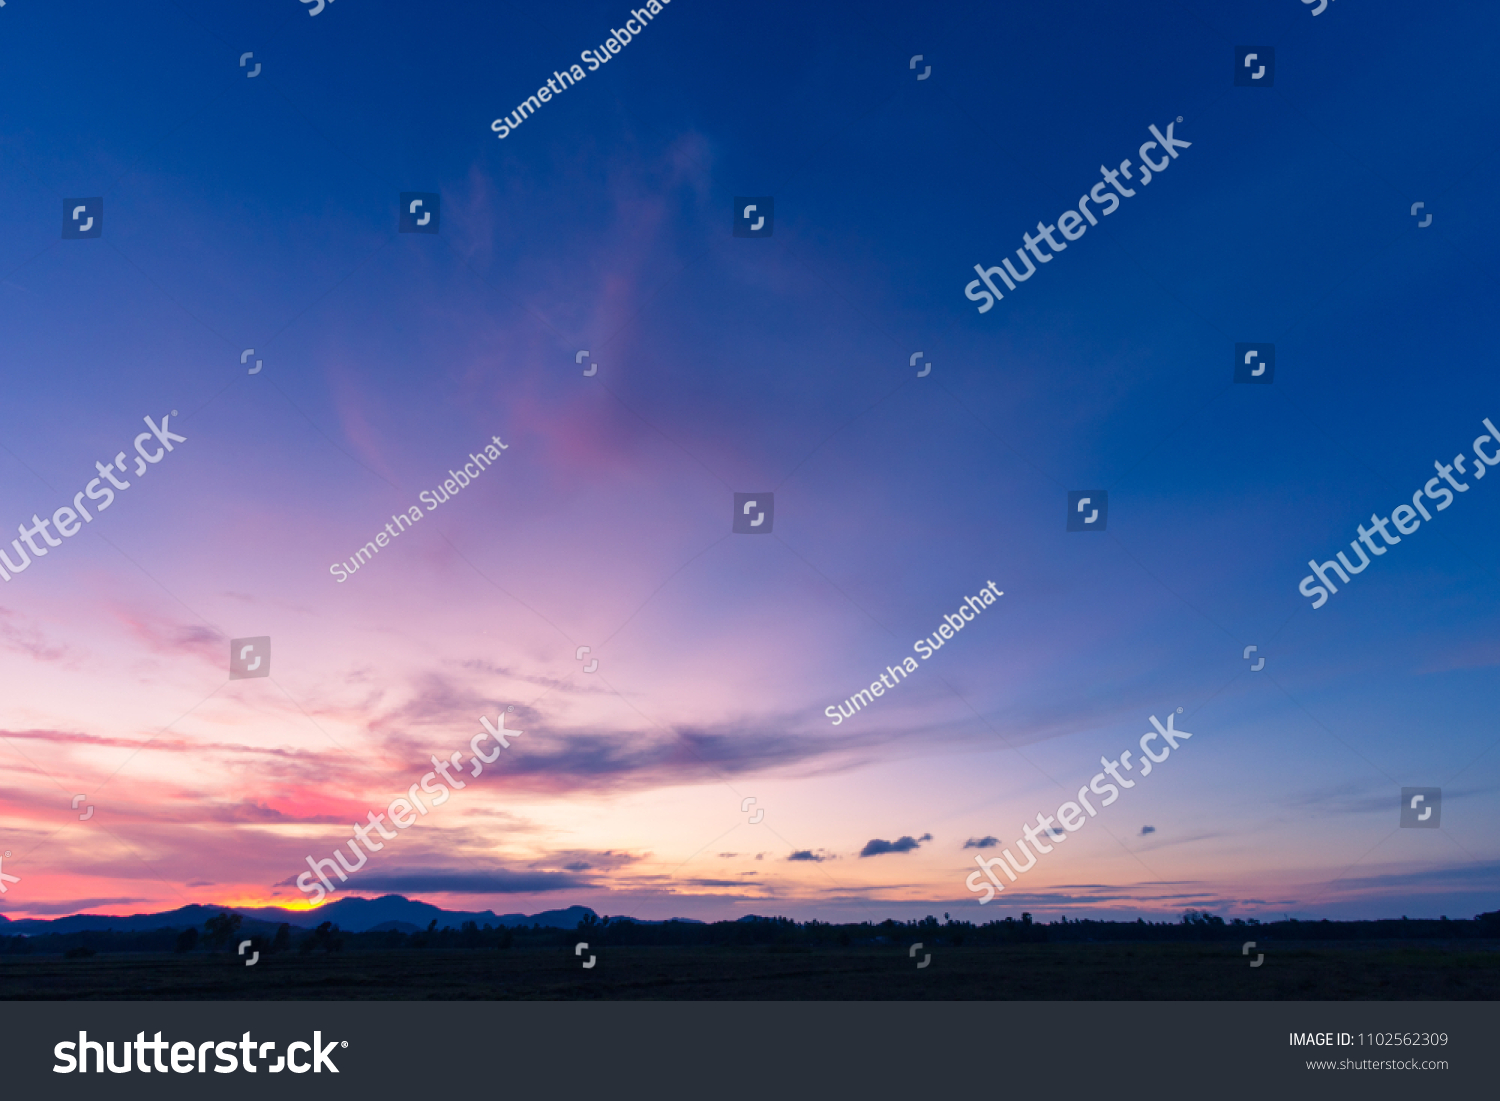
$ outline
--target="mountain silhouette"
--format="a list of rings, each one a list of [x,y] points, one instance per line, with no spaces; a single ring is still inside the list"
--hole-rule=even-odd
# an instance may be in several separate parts
[[[492,911],[448,911],[433,905],[392,894],[373,899],[346,897],[311,910],[291,910],[278,907],[226,907],[191,905],[169,911],[125,916],[81,914],[53,919],[9,919],[0,914],[0,934],[64,933],[97,930],[135,931],[200,927],[214,914],[226,909],[243,916],[245,932],[258,932],[285,923],[297,928],[311,929],[328,920],[353,933],[376,929],[426,929],[435,919],[438,928],[459,928],[465,920],[495,926],[539,925],[572,930],[586,915],[598,916],[589,907],[575,906],[528,915],[519,913],[497,915]]]

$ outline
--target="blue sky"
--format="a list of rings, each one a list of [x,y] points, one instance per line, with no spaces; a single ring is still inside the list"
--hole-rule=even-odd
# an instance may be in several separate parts
[[[488,125],[625,22],[630,5],[520,6],[266,3],[136,9],[14,0],[0,12],[0,198],[13,216],[0,243],[0,523],[61,506],[154,416],[189,438],[81,536],[0,588],[7,715],[0,719],[0,830],[22,880],[0,902],[13,913],[298,900],[293,875],[506,705],[526,732],[489,780],[374,861],[370,882],[459,908],[540,909],[573,903],[642,916],[868,917],[1043,912],[1464,916],[1497,906],[1499,480],[1479,482],[1316,611],[1296,590],[1311,557],[1326,560],[1500,419],[1493,361],[1495,94],[1487,52],[1497,16],[1482,6],[1331,5],[1317,18],[1301,3],[850,6],[673,3],[614,59],[498,141]],[[979,837],[1007,843],[1175,709],[1194,739],[1080,837],[983,909],[963,887]],[[976,264],[995,265],[1169,123],[1190,149],[984,315],[962,294]],[[991,579],[1006,597],[890,695],[835,729],[824,717]],[[495,468],[341,584],[328,572],[497,433],[509,449]],[[227,640],[273,638],[272,679],[226,681]],[[771,538],[729,535],[733,492],[775,492]],[[1402,786],[1443,787],[1442,830],[1398,829]],[[1107,532],[1065,532],[1068,490],[1108,490]],[[396,233],[401,191],[442,196],[439,235]],[[1276,344],[1273,385],[1232,384],[1235,342]],[[65,198],[104,196],[103,237],[59,239]],[[772,238],[730,236],[737,195],[775,196]],[[1231,85],[1239,45],[1276,49],[1274,88]],[[869,842],[928,835],[915,849],[860,857]],[[81,791],[99,812],[80,824],[68,800]]]

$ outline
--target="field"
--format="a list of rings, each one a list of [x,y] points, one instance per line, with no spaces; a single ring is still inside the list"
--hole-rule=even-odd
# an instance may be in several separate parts
[[[515,999],[787,1000],[1311,1000],[1500,999],[1500,941],[1294,943],[1261,944],[1267,958],[1257,969],[1235,944],[1032,944],[974,947],[933,946],[928,967],[899,947],[596,947],[597,964],[588,970],[570,948],[520,947],[502,950],[390,950],[264,954],[253,968],[232,954],[106,953],[77,960],[54,956],[0,956],[0,999],[422,1000]]]

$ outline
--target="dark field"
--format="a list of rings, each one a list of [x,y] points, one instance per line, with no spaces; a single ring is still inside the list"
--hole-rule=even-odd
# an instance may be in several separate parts
[[[519,947],[501,951],[385,950],[263,956],[253,968],[231,954],[121,953],[73,960],[54,955],[0,957],[0,999],[420,999],[885,1000],[1313,1000],[1500,1000],[1500,940],[1464,941],[1299,943],[1261,944],[1266,962],[1253,969],[1237,944],[1031,944],[972,947],[930,945],[932,964],[920,970],[905,948],[772,946],[690,947],[595,946],[598,963],[587,971],[569,948]]]

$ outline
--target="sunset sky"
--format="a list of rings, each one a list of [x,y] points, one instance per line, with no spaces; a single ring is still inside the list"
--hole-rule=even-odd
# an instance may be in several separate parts
[[[626,49],[499,141],[489,125],[625,22],[632,4],[334,4],[54,5],[14,0],[0,12],[0,532],[54,514],[124,450],[131,485],[80,531],[0,586],[0,831],[7,917],[148,912],[192,904],[303,905],[294,877],[481,731],[481,714],[525,732],[490,769],[374,856],[342,893],[407,895],[453,909],[533,912],[576,904],[639,918],[817,918],[1129,916],[1467,917],[1500,903],[1500,476],[1471,486],[1315,611],[1297,583],[1432,478],[1500,418],[1494,311],[1497,277],[1495,11],[1369,6],[1192,1],[1150,13],[1105,3],[818,6],[674,0]],[[1192,739],[988,906],[963,887],[983,837],[1008,846],[1170,713]],[[977,264],[996,265],[1170,122],[1190,149],[984,315],[963,294]],[[824,713],[895,665],[989,581],[1006,595],[886,695],[835,728]],[[498,435],[504,457],[343,582],[329,572]],[[1065,532],[1068,490],[1109,490],[1106,533]],[[1274,88],[1232,87],[1235,45],[1275,45]],[[1232,384],[1235,342],[1276,343],[1273,385]],[[1403,786],[1441,787],[1441,830],[1398,828]],[[271,677],[228,680],[230,638],[271,637]],[[730,534],[734,492],[775,493],[770,535]],[[441,195],[440,233],[396,233],[402,191]],[[734,197],[775,196],[772,238],[731,236]],[[133,440],[166,414],[185,442],[137,476]],[[103,196],[102,237],[61,240],[65,199]]]

